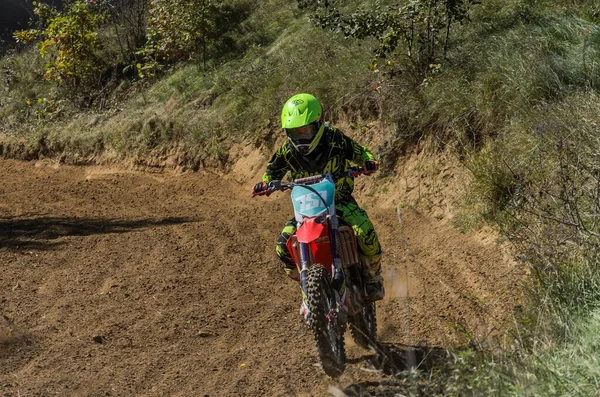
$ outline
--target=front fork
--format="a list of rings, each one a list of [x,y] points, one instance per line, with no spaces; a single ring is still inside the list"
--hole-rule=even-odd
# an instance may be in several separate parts
[[[301,265],[300,276],[300,280],[303,296],[303,301],[306,302],[305,296],[306,298],[307,287],[309,262],[308,260],[309,256],[308,249],[308,244],[304,243],[299,243],[300,247]]]

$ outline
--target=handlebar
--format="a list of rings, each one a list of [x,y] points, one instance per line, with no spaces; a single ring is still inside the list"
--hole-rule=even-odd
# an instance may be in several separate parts
[[[268,183],[268,188],[260,192],[252,194],[252,197],[267,195],[267,196],[276,191],[285,191],[299,185],[308,185],[320,182],[327,174],[322,174],[313,176],[297,179],[290,183],[284,183],[280,180],[274,180]],[[375,171],[367,171],[364,167],[351,167],[346,171],[333,175],[334,182],[340,178],[345,176],[356,177],[362,175],[369,175]]]

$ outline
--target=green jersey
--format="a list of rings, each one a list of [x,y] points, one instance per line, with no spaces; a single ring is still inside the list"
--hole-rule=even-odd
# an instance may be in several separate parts
[[[374,160],[373,154],[366,148],[345,135],[339,129],[326,127],[324,135],[315,150],[305,156],[297,152],[288,139],[272,157],[263,176],[262,181],[267,183],[273,180],[281,180],[289,170],[292,180],[320,174],[330,173],[335,174],[347,171],[351,164],[361,165],[367,160]],[[336,183],[336,201],[341,202],[350,200],[354,185],[353,177],[346,176],[339,179]]]

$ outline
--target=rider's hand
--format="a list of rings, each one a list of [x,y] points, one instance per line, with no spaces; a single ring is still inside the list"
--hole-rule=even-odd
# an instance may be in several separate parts
[[[254,194],[258,194],[269,189],[267,183],[261,181],[254,186],[252,192]]]
[[[366,160],[363,166],[365,170],[367,173],[371,173],[377,171],[379,167],[379,162],[375,160]]]

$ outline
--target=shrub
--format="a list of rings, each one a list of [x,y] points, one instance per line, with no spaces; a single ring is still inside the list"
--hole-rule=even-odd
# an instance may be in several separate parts
[[[42,39],[37,45],[41,57],[47,59],[45,67],[45,79],[75,86],[86,83],[101,70],[103,62],[96,55],[96,51],[101,47],[98,38],[98,28],[106,21],[106,15],[96,9],[95,2],[76,1],[64,13],[60,13],[47,4],[34,2],[34,12],[43,25],[43,29],[33,29],[15,32],[15,38],[20,42],[29,42],[39,37]]]
[[[149,7],[148,34],[146,45],[140,52],[144,59],[144,63],[137,64],[140,76],[151,75],[155,73],[163,63],[200,58],[204,61],[206,57],[206,46],[216,29],[215,20],[218,10],[217,2],[210,0],[152,0]]]
[[[313,21],[323,28],[343,33],[346,38],[364,39],[368,37],[374,37],[378,44],[375,50],[376,59],[373,67],[396,67],[393,60],[378,63],[378,59],[385,59],[395,54],[395,61],[401,70],[410,71],[420,77],[437,72],[441,60],[446,54],[450,41],[450,34],[454,24],[466,22],[468,10],[475,1],[471,0],[415,0],[407,2],[394,2],[386,7],[378,3],[373,7],[361,7],[351,10],[345,9],[338,1],[298,0],[299,8],[309,8],[315,11]]]

